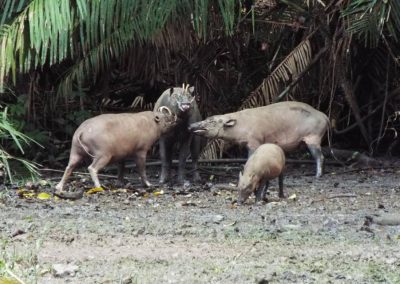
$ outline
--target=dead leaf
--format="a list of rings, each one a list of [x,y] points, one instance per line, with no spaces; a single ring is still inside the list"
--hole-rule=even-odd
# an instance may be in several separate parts
[[[124,188],[119,188],[115,189],[112,189],[111,192],[116,193],[127,193],[128,191],[128,189]]]
[[[20,283],[17,279],[13,278],[0,277],[0,284],[20,284]]]
[[[289,200],[297,200],[297,195],[295,194],[293,194],[289,196],[288,199]]]
[[[100,192],[102,192],[105,190],[101,187],[95,187],[90,189],[85,193],[88,195]]]
[[[156,196],[163,195],[164,193],[164,191],[162,190],[158,191],[153,192],[153,195]]]
[[[33,190],[28,190],[24,188],[20,188],[22,189],[17,190],[17,195],[22,198],[27,198],[27,199],[35,197],[35,194]]]
[[[37,197],[38,199],[43,200],[51,199],[51,195],[50,194],[45,192],[42,192],[38,194]]]

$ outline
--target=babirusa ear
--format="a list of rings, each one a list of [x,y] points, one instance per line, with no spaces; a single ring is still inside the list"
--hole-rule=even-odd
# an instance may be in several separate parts
[[[194,94],[194,86],[192,86],[187,90],[189,90],[189,94],[190,92],[193,96]]]
[[[230,119],[224,123],[224,126],[227,127],[231,127],[235,125],[237,121],[236,119]]]

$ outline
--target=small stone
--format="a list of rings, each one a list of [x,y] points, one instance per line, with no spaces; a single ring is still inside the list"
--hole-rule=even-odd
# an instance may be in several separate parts
[[[19,235],[25,234],[26,232],[25,231],[21,229],[17,229],[16,231],[12,233],[11,237],[15,237]]]
[[[131,194],[128,198],[127,200],[132,201],[132,200],[136,200],[137,198],[137,193],[133,194]]]
[[[53,275],[56,277],[60,277],[60,278],[68,276],[75,276],[75,274],[79,269],[80,268],[76,265],[72,264],[53,264],[52,269],[53,267]]]
[[[218,224],[225,219],[225,217],[221,215],[215,215],[214,217],[213,215],[212,221],[213,223]]]
[[[134,278],[130,276],[127,276],[129,277],[124,277],[126,278],[122,279],[122,284],[131,284],[135,283]]]
[[[140,235],[143,235],[145,232],[145,228],[143,227],[137,230],[138,231],[133,232],[133,236],[136,237]]]

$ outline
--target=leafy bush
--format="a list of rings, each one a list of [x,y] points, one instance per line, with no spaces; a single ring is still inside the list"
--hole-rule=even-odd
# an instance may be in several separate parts
[[[31,142],[38,143],[26,135],[17,130],[14,126],[10,121],[7,115],[7,108],[6,108],[0,112],[0,139],[2,142],[0,146],[0,171],[3,171],[3,175],[7,174],[7,178],[8,178],[10,182],[13,182],[13,175],[18,167],[12,167],[10,163],[17,162],[29,171],[30,175],[34,178],[39,175],[38,171],[37,164],[28,161],[22,158],[15,157],[7,152],[3,147],[6,143],[6,141],[11,141],[16,148],[23,154],[25,154],[22,144],[26,144],[27,145]]]

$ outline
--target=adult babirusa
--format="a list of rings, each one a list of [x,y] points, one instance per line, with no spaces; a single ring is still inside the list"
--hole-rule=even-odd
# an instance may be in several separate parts
[[[160,139],[160,156],[162,164],[160,179],[160,183],[163,184],[171,180],[171,166],[173,153],[175,145],[179,145],[178,183],[183,184],[185,177],[185,173],[186,161],[190,153],[192,161],[193,173],[193,179],[196,183],[200,181],[200,176],[198,170],[198,161],[200,150],[200,137],[193,135],[188,129],[189,125],[202,119],[195,99],[194,88],[184,84],[182,87],[171,87],[163,92],[155,104],[155,109],[164,106],[168,107],[173,113],[177,115],[178,121],[171,131],[164,135]]]
[[[211,139],[218,138],[242,145],[247,146],[249,156],[261,145],[265,143],[273,143],[280,146],[286,152],[296,149],[300,144],[305,143],[316,162],[316,176],[319,177],[323,174],[323,164],[324,158],[321,151],[321,141],[329,126],[329,121],[326,115],[307,104],[300,102],[289,101],[276,103],[261,107],[220,115],[211,116],[204,120],[190,125],[189,129],[194,133]]]
[[[177,117],[166,107],[161,107],[155,111],[147,111],[136,113],[104,114],[91,118],[85,121],[78,127],[73,136],[69,161],[64,173],[62,179],[56,187],[56,191],[62,191],[64,187],[65,183],[72,172],[83,160],[88,159],[93,160],[88,169],[95,187],[101,187],[97,173],[108,164],[112,162],[120,162],[119,167],[118,179],[121,184],[123,180],[123,159],[130,157],[135,158],[137,170],[141,178],[143,185],[149,187],[151,185],[146,176],[145,164],[148,151],[159,137],[172,129],[177,121]]]

